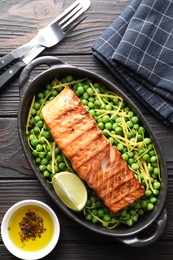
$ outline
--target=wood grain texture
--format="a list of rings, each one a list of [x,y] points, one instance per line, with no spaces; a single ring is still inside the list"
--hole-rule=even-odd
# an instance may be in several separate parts
[[[69,0],[64,1],[62,0],[39,0],[35,1],[21,0],[22,1],[13,0],[11,1],[1,1],[0,18],[0,33],[1,45],[0,54],[2,55],[11,50],[27,42],[33,38],[38,30],[45,26],[70,5],[75,1]],[[50,49],[52,54],[56,51],[59,54],[65,54],[68,47],[69,53],[85,53],[89,51],[91,52],[90,47],[91,43],[102,33],[123,10],[125,6],[127,6],[130,1],[121,0],[121,1],[112,0],[104,1],[96,1],[91,0],[91,6],[87,13],[87,18],[64,40],[56,46]]]

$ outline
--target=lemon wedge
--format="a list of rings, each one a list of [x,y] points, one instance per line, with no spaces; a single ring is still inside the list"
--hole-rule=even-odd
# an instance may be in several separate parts
[[[71,172],[60,172],[55,175],[52,179],[52,184],[55,191],[57,195],[66,206],[75,211],[81,211],[85,205],[87,201],[87,191],[86,187],[81,179],[75,174]]]

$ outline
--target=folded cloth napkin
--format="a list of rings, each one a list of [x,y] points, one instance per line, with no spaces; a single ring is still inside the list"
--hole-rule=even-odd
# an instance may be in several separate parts
[[[129,6],[124,11],[91,46],[94,55],[102,61],[123,84],[145,105],[159,118],[165,123],[170,126],[173,126],[173,0],[133,0]]]

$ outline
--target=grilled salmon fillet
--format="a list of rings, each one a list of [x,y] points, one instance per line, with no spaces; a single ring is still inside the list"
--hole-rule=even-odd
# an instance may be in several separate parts
[[[114,147],[104,135],[97,125],[95,121],[75,93],[67,86],[66,86],[61,93],[42,108],[42,116],[53,137],[55,142],[64,154],[71,162],[72,166],[78,174],[96,193],[102,200],[107,207],[114,213],[131,204],[140,197],[144,195],[144,190],[139,181],[135,178],[134,174],[130,169],[118,150]]]

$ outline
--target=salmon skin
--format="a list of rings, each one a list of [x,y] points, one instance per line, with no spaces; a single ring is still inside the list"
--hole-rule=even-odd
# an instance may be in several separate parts
[[[126,162],[122,157],[120,152],[114,147],[104,135],[97,125],[95,121],[75,93],[67,86],[57,96],[42,108],[42,115],[45,122],[53,137],[55,142],[64,154],[70,161],[74,169],[78,174],[96,193],[102,200],[104,204],[108,207],[110,211],[114,213],[131,204],[140,197],[144,195],[144,189],[134,175],[133,171],[128,166]]]

